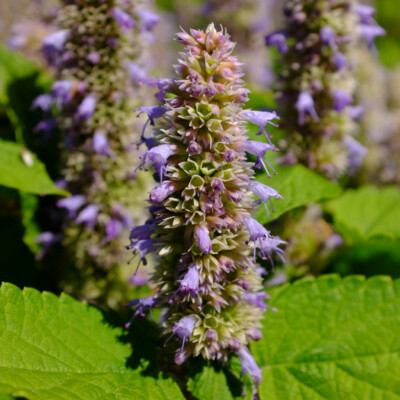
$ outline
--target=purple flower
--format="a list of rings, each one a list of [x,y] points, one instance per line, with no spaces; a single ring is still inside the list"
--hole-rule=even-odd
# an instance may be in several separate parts
[[[381,27],[378,25],[369,25],[361,24],[360,26],[361,32],[369,47],[371,47],[374,43],[375,38],[377,37],[381,37],[386,35],[386,31]]]
[[[210,254],[212,246],[211,241],[209,234],[209,230],[206,227],[202,226],[197,226],[194,234],[197,244],[201,251],[206,254]]]
[[[343,140],[343,142],[348,152],[349,162],[349,175],[353,175],[360,167],[362,164],[364,159],[368,153],[368,149],[360,143],[355,139],[350,136],[346,136]]]
[[[35,237],[35,243],[41,244],[42,248],[39,252],[36,257],[39,260],[41,260],[45,254],[49,249],[52,245],[60,241],[62,236],[59,234],[55,234],[51,232],[46,231]]]
[[[334,100],[334,108],[337,112],[341,113],[345,108],[353,102],[353,97],[348,93],[342,90],[338,89],[332,91],[332,95]]]
[[[172,182],[168,181],[162,183],[151,190],[150,195],[150,201],[154,203],[160,203],[164,201],[168,196],[177,190],[177,187]]]
[[[205,334],[205,339],[209,341],[217,341],[218,339],[218,333],[214,330],[212,329],[208,329]]]
[[[268,258],[273,267],[272,252],[275,252],[282,260],[284,263],[283,252],[284,252],[281,248],[277,247],[282,244],[287,244],[287,242],[283,241],[278,237],[272,237],[267,229],[257,221],[248,215],[243,217],[243,222],[250,235],[250,241],[254,241],[253,254],[253,260],[256,261],[256,250],[258,247],[261,251],[263,259]]]
[[[199,287],[199,274],[198,269],[196,264],[192,264],[194,265],[190,266],[183,279],[177,281],[181,285],[179,289],[182,292],[188,292],[193,296],[198,293]]]
[[[100,206],[96,204],[90,204],[81,211],[75,220],[77,224],[83,223],[87,226],[93,228],[95,224],[97,221],[97,216],[100,209]]]
[[[322,28],[320,32],[320,38],[322,42],[326,45],[332,46],[336,45],[334,41],[336,36],[336,32],[330,27],[328,26],[326,26]]]
[[[152,223],[147,223],[143,225],[134,227],[131,229],[130,236],[130,240],[139,240],[150,239],[150,238],[154,231],[155,226],[156,226],[154,222],[150,222]]]
[[[42,48],[43,54],[46,59],[49,63],[49,64],[54,66],[58,64],[59,60],[59,55],[63,50],[66,42],[69,36],[69,30],[61,30],[56,32],[55,32],[46,37],[42,41]]]
[[[338,71],[339,70],[340,70],[348,65],[348,61],[346,57],[341,53],[338,52],[334,54],[333,59],[335,65]]]
[[[93,149],[95,153],[100,155],[107,156],[111,156],[111,153],[108,141],[103,131],[98,130],[94,132],[93,139]]]
[[[132,28],[135,24],[135,22],[131,16],[118,8],[113,8],[111,12],[115,20],[120,27],[126,30],[128,30]]]
[[[260,239],[255,245],[255,247],[259,248],[261,252],[263,260],[264,259],[268,258],[273,268],[274,265],[272,257],[272,253],[275,253],[284,263],[285,261],[283,256],[284,250],[278,247],[283,244],[285,245],[288,244],[277,236],[273,237],[269,235]]]
[[[154,125],[154,119],[160,118],[161,117],[165,114],[166,110],[163,106],[142,106],[144,107],[139,107],[134,109],[134,111],[140,111],[140,113],[145,113],[148,115],[151,125]]]
[[[252,340],[256,341],[260,340],[263,336],[262,332],[258,329],[254,328],[247,332],[247,336]]]
[[[196,323],[196,318],[193,316],[189,315],[189,316],[184,317],[174,324],[174,327],[173,327],[171,336],[167,339],[166,343],[175,335],[177,335],[182,341],[181,353],[182,352],[183,352],[184,345],[187,339],[191,337],[194,327]]]
[[[144,84],[147,85],[151,86],[155,86],[157,82],[156,79],[148,75],[148,73],[136,63],[132,62],[130,62],[127,66],[130,76],[131,82],[140,85],[140,86]]]
[[[57,100],[57,105],[59,108],[66,104],[67,104],[72,100],[72,96],[73,82],[68,80],[61,80],[57,81],[52,85],[51,90],[54,96]]]
[[[113,240],[120,235],[123,229],[123,224],[120,220],[113,218],[111,218],[107,224],[105,229],[106,231],[106,240],[109,242]]]
[[[133,316],[130,321],[126,324],[125,325],[125,326],[128,330],[133,320],[139,315],[143,317],[145,316],[145,311],[150,310],[157,304],[158,300],[157,296],[155,295],[144,298],[139,299],[135,299],[129,302],[126,306],[127,307],[133,307],[137,308]]]
[[[133,254],[137,254],[137,252],[139,252],[140,258],[140,260],[136,270],[137,271],[141,262],[143,262],[143,265],[147,265],[147,261],[145,257],[146,255],[154,250],[154,246],[155,242],[153,239],[145,239],[143,240],[139,240],[136,242],[132,241],[130,246],[127,247],[127,249],[133,249]]]
[[[42,132],[46,135],[48,135],[57,125],[56,120],[52,118],[50,119],[44,120],[40,122],[35,126],[34,131],[35,132]]]
[[[356,12],[360,18],[362,23],[367,25],[374,22],[373,18],[376,12],[375,8],[367,5],[362,4],[358,4],[354,7]]]
[[[67,40],[69,35],[69,30],[62,30],[55,32],[45,37],[42,41],[43,46],[46,47],[51,47],[58,51],[62,51]]]
[[[147,270],[145,269],[141,269],[143,270],[140,270],[136,273],[132,275],[129,279],[129,283],[135,286],[142,286],[146,285],[149,281],[149,274]]]
[[[356,121],[360,120],[363,116],[364,112],[365,111],[363,106],[359,105],[357,106],[348,106],[346,110],[348,114],[352,119]]]
[[[131,216],[124,208],[120,203],[116,203],[112,206],[111,215],[112,217],[117,219],[121,221],[123,225],[131,229],[132,225],[133,225]]]
[[[92,51],[87,57],[88,61],[92,64],[97,64],[100,60],[100,54],[98,52],[94,51]]]
[[[270,124],[278,128],[278,125],[270,121],[275,119],[279,119],[276,113],[277,112],[255,111],[249,110],[245,110],[241,113],[243,117],[250,122],[256,125],[260,128],[256,135],[260,135],[263,131],[271,144],[271,136],[267,129],[267,125]]]
[[[80,209],[86,202],[86,197],[83,195],[75,195],[73,196],[67,197],[62,199],[57,202],[57,206],[61,208],[65,208],[68,212],[69,218],[74,218],[78,209]]]
[[[51,107],[53,102],[53,98],[51,95],[47,94],[42,94],[35,98],[32,105],[32,109],[35,109],[40,108],[42,111],[47,112],[51,110]]]
[[[192,156],[195,155],[200,154],[202,150],[201,145],[194,141],[191,141],[188,146],[187,149],[188,154]]]
[[[141,21],[143,30],[147,31],[151,31],[160,21],[160,17],[155,13],[145,9],[138,9],[137,13]]]
[[[262,372],[261,370],[256,363],[253,357],[249,351],[246,347],[241,347],[238,352],[242,368],[242,375],[249,373],[249,374],[256,385],[260,385],[262,378]]]
[[[169,157],[176,151],[175,146],[168,144],[163,144],[152,148],[145,153],[142,163],[137,169],[141,168],[148,162],[152,162],[155,169],[160,177],[160,182],[163,183],[163,177],[166,172],[165,166],[167,162]]]
[[[265,237],[269,237],[270,233],[266,228],[257,221],[248,215],[243,216],[243,222],[250,235],[250,240],[254,242],[255,242],[260,239]]]
[[[278,50],[281,54],[285,54],[288,50],[288,47],[285,35],[283,33],[277,32],[273,32],[275,33],[270,34],[265,37],[265,42],[267,46],[276,46]]]
[[[250,184],[250,189],[256,196],[260,197],[260,200],[253,202],[253,206],[257,205],[261,203],[264,203],[267,213],[269,219],[270,215],[269,210],[267,204],[267,200],[269,199],[271,206],[272,210],[275,211],[272,202],[271,197],[275,197],[277,199],[283,199],[283,197],[274,189],[270,187],[256,181],[251,181]]]
[[[166,109],[164,107],[160,106],[144,106],[142,107],[136,108],[132,111],[140,111],[139,116],[141,113],[145,113],[148,115],[148,119],[145,124],[143,128],[141,138],[141,142],[147,143],[146,142],[146,140],[144,136],[145,130],[149,122],[150,122],[151,125],[154,125],[154,119],[160,118],[161,117],[166,113]]]
[[[272,177],[265,163],[266,162],[276,175],[276,172],[272,165],[265,157],[266,152],[269,150],[274,151],[279,151],[273,144],[262,143],[255,141],[247,140],[244,145],[244,151],[254,155],[257,157],[257,162],[255,165],[256,168],[260,168],[261,164],[263,166],[269,178]]]
[[[157,84],[158,88],[160,91],[155,94],[155,98],[160,102],[164,102],[167,91],[175,84],[175,80],[174,79],[164,78],[159,78]]]
[[[307,113],[310,115],[313,121],[318,121],[318,116],[315,109],[314,101],[311,95],[307,92],[304,91],[300,93],[296,103],[295,107],[299,113],[299,117],[298,121],[299,125],[304,125],[305,121],[305,117]]]
[[[93,116],[96,107],[97,101],[96,97],[92,95],[90,95],[85,98],[84,99],[79,106],[77,111],[78,117],[81,120],[87,120]]]
[[[243,299],[248,303],[257,307],[261,309],[265,312],[267,308],[267,304],[264,301],[264,299],[268,299],[270,297],[264,292],[260,292],[256,293],[245,293]]]

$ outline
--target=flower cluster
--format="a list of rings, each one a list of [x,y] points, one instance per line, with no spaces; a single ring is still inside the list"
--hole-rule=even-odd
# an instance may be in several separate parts
[[[78,0],[65,2],[65,6],[59,10],[57,17],[58,30],[43,40],[43,53],[48,62],[56,69],[57,81],[52,85],[50,93],[41,95],[35,101],[32,107],[41,109],[50,116],[38,125],[36,130],[48,133],[55,127],[62,131],[64,138],[64,153],[63,185],[72,195],[59,201],[58,206],[66,211],[67,217],[65,233],[65,240],[74,253],[78,264],[90,278],[97,269],[108,270],[127,259],[122,242],[127,238],[134,219],[143,219],[140,210],[144,198],[142,194],[147,188],[145,176],[137,177],[134,186],[127,181],[133,178],[134,153],[140,138],[140,130],[136,121],[132,116],[132,109],[144,100],[140,86],[144,84],[157,84],[146,72],[142,49],[144,40],[151,40],[151,30],[158,21],[158,16],[147,10],[141,2],[130,2],[115,0]]]
[[[358,51],[357,56],[360,60],[360,67],[357,72],[359,84],[357,91],[357,98],[365,109],[365,115],[361,122],[362,128],[361,142],[368,148],[368,153],[364,163],[364,167],[356,177],[366,183],[374,182],[378,184],[400,184],[400,98],[399,94],[400,84],[400,68],[388,69],[381,65],[377,56],[366,51]]]
[[[216,30],[211,23],[205,31],[199,30],[177,33],[177,40],[186,46],[175,68],[180,79],[162,79],[159,83],[160,92],[156,96],[161,100],[166,96],[162,106],[141,109],[155,126],[152,138],[143,137],[148,149],[144,155],[142,165],[152,162],[158,184],[150,193],[151,217],[145,224],[132,229],[130,249],[145,262],[148,252],[156,253],[159,257],[152,279],[158,290],[153,297],[133,301],[131,305],[135,307],[134,318],[152,307],[164,307],[162,322],[164,333],[180,342],[175,357],[176,363],[181,364],[191,355],[226,361],[230,352],[237,352],[242,362],[244,372],[249,372],[257,384],[262,375],[247,348],[249,342],[260,338],[260,319],[268,306],[264,301],[268,296],[263,290],[260,270],[255,263],[257,248],[265,260],[275,253],[282,258],[281,241],[250,216],[253,205],[253,193],[261,199],[256,204],[280,197],[276,191],[253,180],[252,164],[246,160],[246,153],[257,157],[256,167],[265,168],[268,174],[272,167],[267,158],[268,153],[275,150],[265,126],[277,117],[275,113],[243,110],[249,91],[243,87],[241,65],[232,54],[234,44],[226,33]],[[256,123],[267,138],[268,143],[249,141],[244,124],[245,120]],[[254,257],[249,248],[249,241],[253,247]]]
[[[286,24],[284,31],[275,32],[266,37],[267,45],[276,47],[283,55],[281,61],[283,67],[279,79],[277,96],[288,134],[286,161],[292,162],[299,161],[322,172],[332,179],[337,178],[346,172],[352,174],[360,165],[366,154],[366,149],[352,137],[357,133],[357,121],[362,117],[363,108],[354,104],[354,94],[357,83],[355,77],[356,62],[352,56],[355,49],[365,42],[372,47],[376,37],[384,35],[385,31],[373,20],[375,11],[372,7],[363,5],[354,0],[287,0],[284,9]]]
[[[248,82],[265,87],[270,85],[273,77],[271,71],[270,61],[267,53],[260,55],[260,50],[262,46],[264,35],[274,29],[274,17],[271,11],[274,7],[275,0],[209,0],[202,6],[202,11],[207,18],[217,24],[221,24],[228,29],[231,35],[237,39],[237,45],[236,50],[242,59],[252,60],[244,66]]]

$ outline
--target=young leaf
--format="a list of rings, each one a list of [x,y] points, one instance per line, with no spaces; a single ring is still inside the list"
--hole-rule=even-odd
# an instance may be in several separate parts
[[[0,140],[0,185],[21,190],[25,192],[37,194],[50,194],[67,195],[67,192],[58,188],[51,180],[43,164],[38,160],[36,156],[17,143]]]
[[[393,187],[378,188],[367,186],[356,190],[348,190],[330,205],[333,214],[335,226],[341,234],[351,241],[359,241],[379,237],[400,238],[400,189]]]
[[[273,220],[288,211],[307,204],[313,202],[334,198],[340,194],[341,190],[339,186],[314,172],[301,165],[293,166],[277,166],[278,178],[274,180],[274,176],[269,180],[266,174],[258,175],[256,179],[263,184],[272,186],[284,198],[279,200],[271,198],[276,212],[271,213],[271,219],[269,219],[266,211],[263,205],[260,205],[256,218],[260,223],[264,224]],[[268,205],[271,211],[271,206]]]
[[[327,275],[320,278],[304,280],[271,290],[271,306],[279,308],[277,313],[270,312],[265,319],[263,330],[263,338],[252,346],[253,353],[263,372],[263,380],[259,388],[260,400],[316,400],[327,399],[331,400],[344,399],[400,399],[400,377],[398,373],[400,369],[400,342],[398,333],[400,329],[400,280],[394,281],[386,277],[376,277],[368,279],[358,276],[341,279],[335,275]]]
[[[102,314],[96,309],[84,303],[80,303],[65,295],[58,297],[46,292],[42,294],[33,289],[21,290],[10,284],[3,284],[0,289],[0,393],[22,396],[30,400],[95,400],[100,399],[179,400],[184,398],[175,383],[167,379],[155,379],[141,376],[139,371],[125,368],[125,362],[130,353],[129,347],[116,341],[122,330],[110,327],[102,321]]]

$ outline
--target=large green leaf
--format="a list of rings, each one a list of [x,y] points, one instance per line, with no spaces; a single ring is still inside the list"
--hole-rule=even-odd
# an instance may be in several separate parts
[[[394,187],[378,188],[368,186],[355,190],[348,190],[331,204],[331,210],[333,214],[335,226],[341,234],[351,241],[357,241],[379,237],[400,238],[400,190]]]
[[[141,376],[139,371],[132,370],[125,368],[125,362],[130,353],[129,347],[117,341],[120,330],[110,327],[102,321],[102,314],[96,309],[84,303],[80,303],[63,294],[60,298],[46,292],[42,294],[33,289],[21,290],[10,284],[2,284],[0,291],[0,392],[25,397],[30,400],[96,400],[100,399],[177,400],[184,398],[174,381],[160,378],[156,379]]]
[[[0,185],[21,190],[29,193],[40,194],[53,194],[66,195],[68,193],[58,188],[51,180],[43,164],[38,160],[36,156],[19,144],[12,142],[0,140]]]
[[[271,290],[271,305],[278,308],[278,313],[269,312],[266,316],[263,329],[263,339],[253,345],[252,349],[257,361],[263,370],[263,380],[259,389],[260,400],[318,400],[322,399],[337,400],[358,400],[371,399],[400,400],[400,280],[394,281],[386,277],[376,277],[368,279],[358,276],[341,279],[333,274],[319,278],[300,281],[296,283]]]
[[[290,210],[307,204],[313,202],[334,198],[340,194],[341,190],[339,186],[314,172],[301,165],[294,166],[278,166],[277,169],[278,174],[269,179],[266,174],[257,175],[256,179],[260,182],[272,187],[278,191],[283,198],[280,200],[272,199],[276,212],[271,213],[271,219],[269,219],[264,206],[260,206],[256,217],[259,222],[263,224],[277,218],[281,215]]]

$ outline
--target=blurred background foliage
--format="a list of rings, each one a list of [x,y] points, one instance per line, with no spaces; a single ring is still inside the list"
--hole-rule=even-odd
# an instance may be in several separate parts
[[[57,6],[55,2],[37,1],[32,14],[31,2],[4,0],[0,6],[1,23],[0,72],[0,280],[10,282],[21,287],[29,286],[58,293],[63,289],[59,279],[61,269],[74,267],[63,258],[61,247],[51,252],[50,260],[43,264],[43,250],[35,240],[39,233],[57,226],[57,216],[51,215],[55,201],[66,194],[52,183],[60,177],[60,135],[55,131],[50,137],[34,131],[41,118],[41,112],[31,110],[32,101],[39,95],[48,91],[53,79],[53,72],[45,68],[40,56],[40,38],[31,37],[32,41],[18,50],[10,50],[9,41],[16,24],[33,18],[42,19],[51,26],[51,7]],[[273,285],[308,275],[319,275],[326,272],[336,272],[343,276],[354,274],[372,275],[386,274],[396,278],[400,276],[400,197],[398,188],[359,188],[357,181],[347,180],[333,183],[302,166],[278,168],[279,175],[274,181],[275,188],[281,193],[285,200],[275,202],[276,213],[269,219],[264,209],[259,209],[258,218],[272,231],[289,241],[287,252],[288,263],[284,266],[277,264],[275,274],[268,275],[268,284]],[[205,26],[210,20],[210,15],[199,12],[206,5],[200,0],[157,0],[154,5],[162,18],[156,34],[156,59],[153,76],[171,76],[176,44],[170,45],[172,36],[178,27]],[[400,10],[397,0],[379,0],[374,5],[377,9],[377,22],[388,31],[385,37],[377,39],[377,55],[385,71],[400,71]],[[254,80],[249,79],[250,94],[249,109],[273,109],[276,105],[268,76],[262,83],[256,81],[260,76],[256,74]],[[259,60],[248,59],[245,42],[238,50],[240,58],[250,64],[261,61],[261,68],[270,68],[276,55],[274,51],[268,52],[264,46],[260,47]],[[273,16],[274,23],[266,22],[256,34],[261,38],[279,26],[279,18]],[[143,287],[133,290],[131,294],[142,296],[149,290]],[[285,135],[281,130],[272,127],[271,131],[278,140]],[[255,135],[257,129],[250,125],[250,134]],[[260,176],[260,181],[267,180],[265,176]],[[277,16],[280,7],[275,5]],[[27,10],[25,15],[19,10]]]

